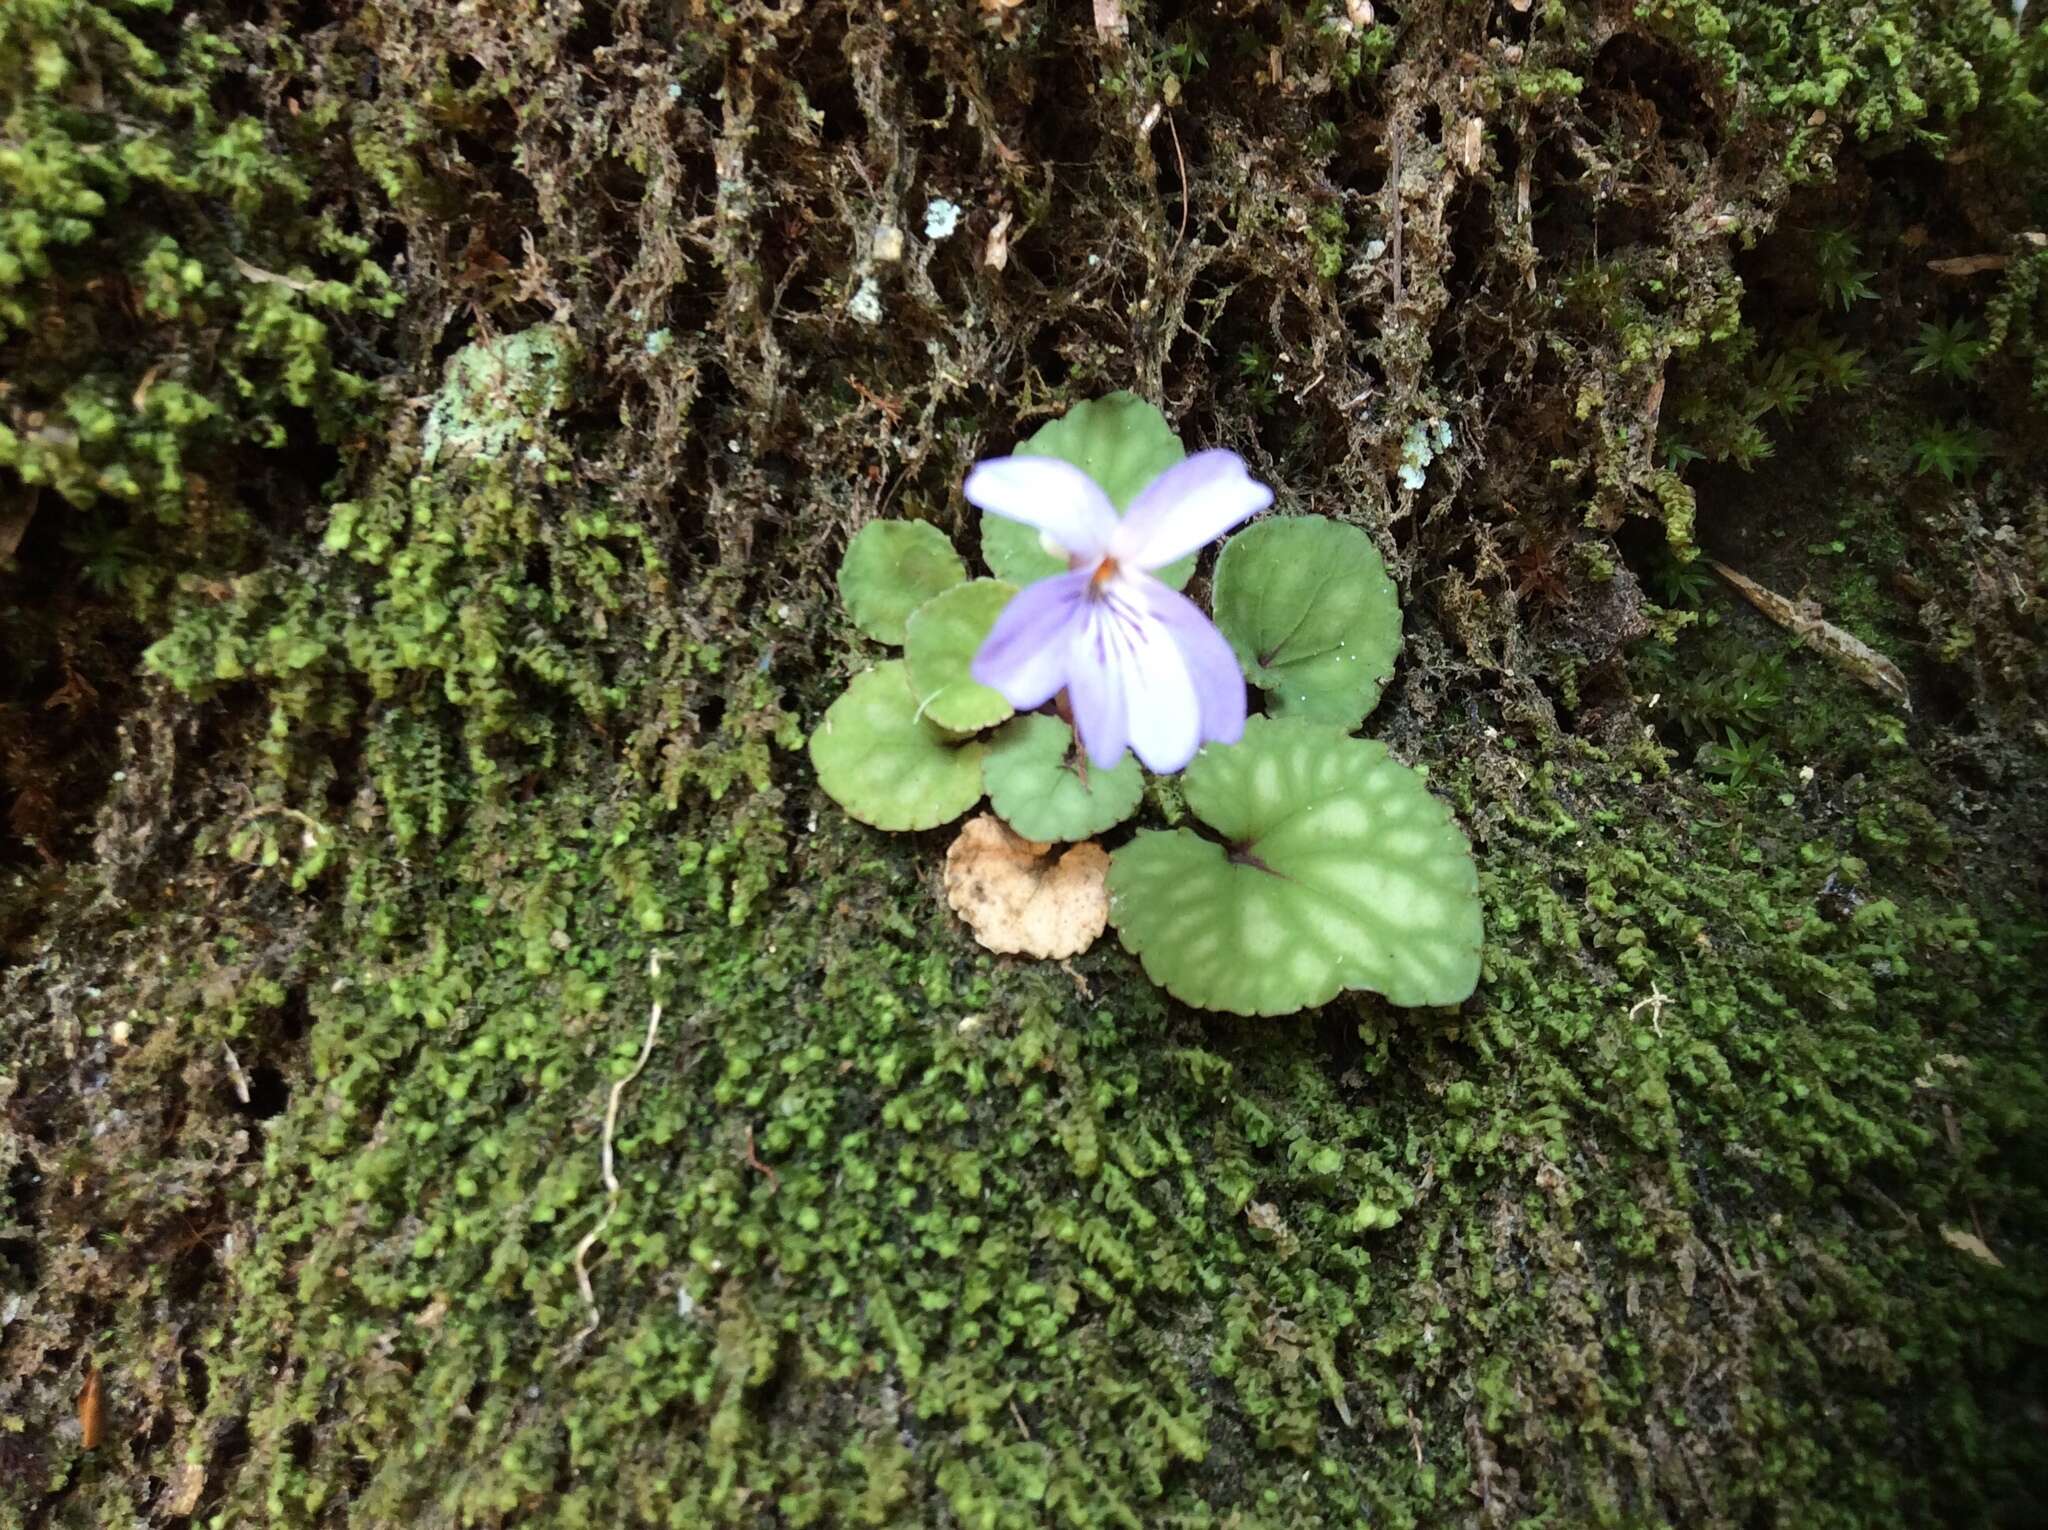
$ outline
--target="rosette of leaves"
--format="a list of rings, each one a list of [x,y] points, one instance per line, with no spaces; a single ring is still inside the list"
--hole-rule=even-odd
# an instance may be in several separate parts
[[[1398,597],[1379,554],[1363,530],[1316,515],[1256,521],[1225,544],[1215,571],[1214,618],[1265,702],[1238,745],[1206,747],[1183,776],[1182,795],[1199,828],[1142,829],[1109,859],[1109,919],[1151,979],[1188,1004],[1248,1016],[1282,1015],[1321,1005],[1348,991],[1372,991],[1399,1005],[1454,1004],[1478,983],[1482,934],[1476,870],[1467,838],[1416,771],[1391,758],[1383,745],[1350,736],[1381,698],[1402,642]],[[888,830],[930,829],[965,814],[986,793],[998,818],[1031,849],[1031,876],[1051,844],[1086,841],[1127,821],[1144,801],[1144,773],[1129,755],[1108,772],[1091,767],[1063,718],[1014,714],[1002,696],[972,680],[971,661],[1016,588],[1066,567],[1027,527],[985,516],[981,550],[995,578],[974,578],[944,533],[920,522],[873,523],[850,542],[838,587],[856,628],[906,653],[859,675],[812,735],[811,754],[821,785],[857,819]],[[1023,443],[1018,453],[1057,456],[1092,474],[1122,512],[1146,483],[1186,454],[1160,413],[1130,394],[1079,405]],[[1166,572],[1176,588],[1192,573],[1193,558]]]
[[[1109,878],[1112,923],[1151,979],[1188,1004],[1250,1016],[1272,1016],[1320,1006],[1347,990],[1373,991],[1400,1005],[1452,1005],[1471,995],[1480,974],[1481,917],[1476,870],[1468,842],[1444,804],[1428,792],[1419,773],[1391,758],[1379,742],[1354,739],[1326,724],[1254,717],[1238,746],[1204,749],[1182,778],[1185,804],[1214,838],[1186,829],[1141,832],[1113,857]]]
[[[922,523],[873,523],[856,535],[848,549],[838,584],[854,624],[870,636],[905,647],[905,657],[864,672],[829,710],[809,744],[820,785],[856,819],[877,828],[904,831],[936,827],[967,812],[987,790],[996,814],[1025,839],[1051,842],[1080,841],[1121,823],[1135,811],[1143,792],[1143,772],[1130,756],[1107,772],[1088,765],[1067,722],[1048,715],[1018,716],[1000,694],[972,680],[970,663],[1016,586],[998,579],[971,579],[943,532]]]
[[[1120,824],[1136,810],[1143,792],[1142,771],[1129,756],[1113,770],[1092,769],[1080,755],[1068,724],[1051,716],[1016,718],[1001,694],[972,680],[969,666],[1003,607],[1022,584],[1065,572],[1066,562],[1042,546],[1032,529],[994,517],[982,518],[982,552],[995,578],[973,578],[947,535],[931,524],[911,521],[869,523],[850,540],[838,577],[839,594],[856,628],[874,641],[904,649],[904,659],[864,673],[828,711],[810,745],[821,786],[855,818],[878,828],[906,830],[934,827],[962,815],[980,799],[983,777],[995,811],[1015,832],[1033,841],[1078,841]],[[1159,409],[1128,392],[1074,406],[1019,446],[1018,453],[1059,457],[1094,475],[1121,512],[1150,480],[1186,456],[1185,449]],[[1184,586],[1196,565],[1192,556],[1159,572],[1174,588]]]

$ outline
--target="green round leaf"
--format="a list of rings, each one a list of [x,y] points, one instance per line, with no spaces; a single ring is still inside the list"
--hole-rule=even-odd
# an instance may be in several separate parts
[[[1277,1015],[1321,1005],[1345,990],[1374,990],[1399,1005],[1454,1004],[1477,987],[1482,933],[1476,870],[1467,839],[1417,772],[1391,759],[1381,743],[1350,738],[1330,726],[1253,717],[1239,746],[1204,748],[1182,778],[1187,806],[1226,841],[1221,844],[1185,830],[1143,832],[1114,855],[1109,878],[1112,921],[1151,979],[1188,1004],[1245,1015]]]
[[[1127,754],[1113,770],[1093,768],[1075,747],[1072,729],[1060,719],[1040,714],[1015,717],[990,738],[984,760],[984,782],[994,811],[1018,834],[1033,841],[1072,841],[1101,833],[1130,817],[1143,795],[1143,777],[1136,760]]]
[[[945,534],[928,523],[911,521],[875,522],[862,527],[849,542],[838,577],[840,595],[858,629],[883,644],[901,645],[905,640],[905,625],[910,614],[935,595],[966,580],[965,566]]]
[[[917,716],[917,702],[902,661],[888,661],[856,677],[846,693],[830,706],[808,745],[820,786],[855,818],[881,830],[904,831],[930,829],[958,817],[982,797],[980,743],[952,744]]]
[[[1231,538],[1220,555],[1213,583],[1215,622],[1236,651],[1252,683],[1268,694],[1272,715],[1356,729],[1377,703],[1401,645],[1401,616],[1395,588],[1371,539],[1361,530],[1317,515],[1262,520]]]
[[[1132,392],[1120,391],[1095,400],[1078,403],[1059,418],[1048,422],[1017,448],[1017,454],[1055,457],[1081,468],[1101,485],[1120,514],[1152,479],[1184,458],[1187,452],[1160,409]]]
[[[981,516],[981,545],[984,561],[995,575],[1020,586],[1067,571],[1067,564],[1045,549],[1036,530],[1019,522],[985,513]]]
[[[913,613],[907,624],[906,662],[921,715],[944,729],[961,734],[992,727],[1013,715],[1013,709],[1000,693],[971,679],[969,665],[1002,610],[1016,593],[1015,585],[995,579],[977,579],[940,593]]]
[[[1015,455],[1048,456],[1074,464],[1095,479],[1121,514],[1151,480],[1186,456],[1184,447],[1159,409],[1137,395],[1124,391],[1073,406],[1064,416],[1048,423],[1016,448]],[[1046,550],[1036,529],[1001,517],[983,514],[981,532],[983,557],[994,574],[1021,586],[1066,571],[1067,563]],[[1195,569],[1194,555],[1156,571],[1156,576],[1175,590],[1183,588]]]

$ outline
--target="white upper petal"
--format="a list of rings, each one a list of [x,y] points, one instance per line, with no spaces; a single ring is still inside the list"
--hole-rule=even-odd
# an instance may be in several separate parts
[[[1101,559],[1118,524],[1117,513],[1103,490],[1085,471],[1059,459],[1035,456],[1016,456],[979,461],[969,473],[964,486],[965,498],[987,512],[1032,526],[1047,534],[1072,557],[1088,564]]]
[[[1195,453],[1158,476],[1140,492],[1108,541],[1109,552],[1120,563],[1147,570],[1158,569],[1199,549],[1273,502],[1271,489],[1251,478],[1238,454],[1221,448]]]

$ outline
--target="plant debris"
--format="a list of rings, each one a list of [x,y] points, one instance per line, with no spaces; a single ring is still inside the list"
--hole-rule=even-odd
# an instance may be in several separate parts
[[[1897,665],[1858,638],[1821,616],[1818,604],[1777,594],[1717,560],[1706,560],[1759,610],[1838,664],[1856,678],[1911,711],[1911,701],[1905,677]]]
[[[1109,856],[1093,840],[1075,844],[1055,859],[1049,843],[1022,839],[993,815],[981,814],[968,821],[948,851],[944,880],[948,904],[966,922],[981,945],[994,952],[1052,959],[1070,958],[1088,950],[1107,927],[1109,904],[1105,883]]]

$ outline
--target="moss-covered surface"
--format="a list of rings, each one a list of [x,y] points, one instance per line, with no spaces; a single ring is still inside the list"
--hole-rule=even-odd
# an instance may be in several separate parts
[[[1127,37],[1099,36],[1085,7],[201,6],[33,0],[0,11],[0,526],[23,525],[7,579],[0,777],[9,796],[0,1112],[0,1524],[1887,1524],[2027,1522],[2042,1515],[2048,902],[2044,902],[2042,351],[2043,33],[1985,0],[1404,6],[1360,32],[1342,9],[1126,10]],[[1405,593],[1408,643],[1373,729],[1453,802],[1479,853],[1490,937],[1480,993],[1456,1012],[1343,1001],[1300,1021],[1242,1022],[1174,1007],[1110,944],[1063,969],[989,958],[944,916],[934,886],[944,835],[882,837],[845,820],[811,782],[803,733],[868,655],[833,590],[846,536],[876,515],[925,517],[972,546],[959,475],[1069,402],[1120,386],[1158,397],[1189,437],[1242,449],[1286,502],[1369,530]],[[1905,667],[1911,714],[1790,639],[1708,574],[1697,548],[1822,611]],[[96,1371],[100,1437],[87,1449],[78,1397]],[[924,232],[937,197],[964,210],[946,238]]]

